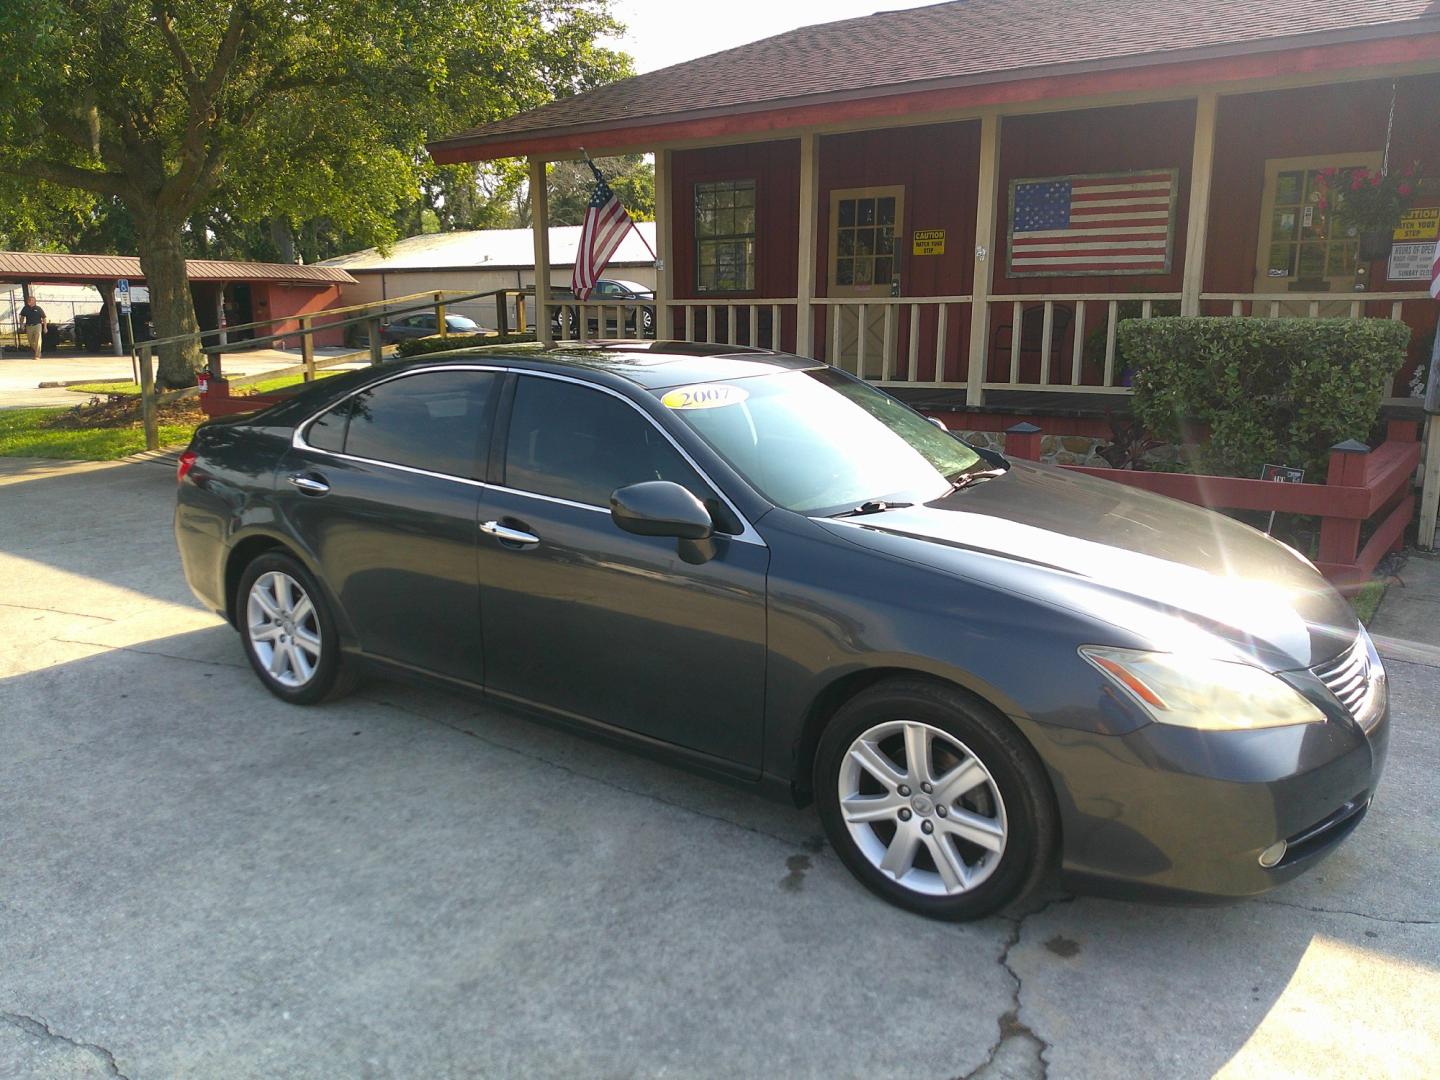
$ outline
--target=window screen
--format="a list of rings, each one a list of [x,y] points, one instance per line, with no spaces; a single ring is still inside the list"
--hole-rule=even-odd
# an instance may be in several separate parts
[[[608,509],[610,496],[618,488],[643,481],[666,480],[681,484],[703,501],[711,498],[712,492],[654,424],[626,403],[605,393],[568,382],[534,377],[519,378],[509,428],[504,482],[507,487]]]
[[[319,449],[334,450],[343,445],[343,452],[354,456],[468,478],[477,476],[477,450],[488,443],[490,405],[498,377],[495,373],[457,370],[428,372],[389,381],[351,396],[315,421],[306,432],[306,441]]]

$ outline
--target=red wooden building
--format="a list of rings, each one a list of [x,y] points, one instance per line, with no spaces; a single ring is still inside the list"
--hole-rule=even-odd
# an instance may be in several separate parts
[[[1120,0],[967,0],[806,28],[607,86],[431,143],[439,163],[528,155],[534,187],[547,160],[635,151],[656,153],[660,326],[671,337],[780,346],[859,372],[915,400],[985,413],[1099,412],[1129,392],[1113,332],[1119,319],[1174,313],[1398,318],[1416,329],[1410,364],[1396,380],[1392,407],[1408,405],[1410,370],[1427,352],[1437,313],[1411,257],[1435,221],[1420,213],[1390,256],[1360,258],[1360,237],[1318,199],[1321,170],[1422,166],[1419,206],[1440,207],[1440,8],[1431,0],[1355,0],[1346,4],[1156,0],[1142,7]],[[547,261],[543,189],[533,198],[537,262]]]

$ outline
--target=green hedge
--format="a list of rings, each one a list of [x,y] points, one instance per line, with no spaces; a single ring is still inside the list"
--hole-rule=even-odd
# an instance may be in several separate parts
[[[1264,463],[1305,466],[1308,479],[1323,479],[1329,447],[1348,438],[1367,439],[1378,418],[1382,398],[1405,358],[1411,329],[1402,323],[1378,319],[1273,319],[1214,317],[1180,317],[1123,321],[1118,327],[1118,345],[1133,367],[1134,413],[1154,434],[1171,442],[1182,442],[1187,420],[1209,426],[1211,438],[1199,448],[1199,467],[1207,473],[1255,477]]]
[[[500,335],[482,334],[459,335],[453,334],[446,338],[434,336],[401,340],[397,346],[397,355],[407,357],[439,352],[444,352],[480,346],[522,343],[533,343],[536,339],[534,334],[523,334]]]

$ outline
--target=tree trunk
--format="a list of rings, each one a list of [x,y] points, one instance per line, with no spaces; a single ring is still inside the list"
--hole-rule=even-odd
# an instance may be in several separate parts
[[[162,338],[184,334],[198,334],[199,329],[186,269],[181,220],[172,222],[136,214],[136,235],[139,257],[149,295],[152,319],[157,337]],[[177,388],[195,385],[197,370],[205,364],[200,344],[196,341],[160,345],[157,383],[168,388]]]
[[[270,218],[269,224],[270,236],[278,255],[278,261],[284,263],[296,263],[296,248],[294,234],[287,219],[279,217]]]

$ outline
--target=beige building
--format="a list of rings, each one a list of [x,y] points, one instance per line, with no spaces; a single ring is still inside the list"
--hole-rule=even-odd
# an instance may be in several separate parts
[[[355,284],[345,286],[343,296],[345,305],[373,302],[416,293],[443,290],[471,293],[510,289],[533,290],[535,281],[534,239],[530,228],[425,234],[398,241],[385,256],[374,248],[328,260],[321,264],[346,270],[355,278]],[[654,222],[642,222],[625,237],[603,276],[637,283],[653,291],[657,278],[653,256]],[[550,281],[554,287],[569,288],[581,226],[556,226],[549,229]],[[493,299],[452,304],[449,311],[469,317],[485,328],[496,328],[497,314]],[[513,301],[508,305],[512,327],[515,319]]]

